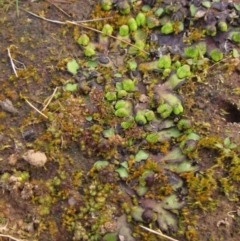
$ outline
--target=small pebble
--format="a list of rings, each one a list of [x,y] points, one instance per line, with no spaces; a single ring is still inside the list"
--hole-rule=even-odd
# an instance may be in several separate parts
[[[40,167],[44,166],[47,161],[47,157],[46,157],[45,153],[39,151],[29,150],[28,151],[24,153],[22,157],[26,161],[30,164],[34,166]]]

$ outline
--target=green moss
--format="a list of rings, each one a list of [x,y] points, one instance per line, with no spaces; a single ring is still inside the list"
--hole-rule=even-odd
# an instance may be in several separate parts
[[[237,43],[240,43],[240,33],[238,32],[233,32],[231,35],[231,40]]]
[[[119,29],[119,35],[123,37],[130,35],[129,34],[129,29],[128,25],[122,25]]]
[[[198,48],[197,50],[196,46],[192,46],[184,48],[184,54],[187,58],[191,58],[194,59],[198,57],[199,53]]]
[[[89,44],[90,40],[88,36],[89,35],[83,34],[82,34],[77,41],[78,44],[82,46],[87,46]]]
[[[142,27],[146,25],[146,16],[142,13],[140,11],[136,17],[136,22],[138,26],[138,27]]]
[[[163,69],[170,69],[171,67],[171,58],[169,53],[168,55],[164,55],[161,57],[160,58],[158,62],[158,68]]]
[[[112,92],[108,92],[105,94],[105,98],[109,101],[113,101],[117,99],[117,93],[113,91]]]
[[[169,117],[173,110],[173,108],[167,103],[163,103],[165,104],[161,104],[157,109],[157,113],[159,113],[161,117],[165,119],[165,118]]]
[[[67,63],[67,68],[68,72],[74,75],[76,75],[79,68],[79,64],[78,63],[75,59],[73,59]]]
[[[151,144],[154,144],[158,142],[159,138],[160,137],[158,133],[150,133],[152,134],[148,134],[146,138],[147,142]]]
[[[110,11],[112,8],[112,0],[101,0],[101,6],[102,10],[106,11]]]
[[[135,120],[137,124],[141,125],[145,125],[147,122],[147,120],[144,114],[144,112],[140,111],[139,110],[135,117]]]
[[[84,55],[88,57],[91,57],[95,55],[96,54],[95,51],[94,46],[93,46],[89,44],[90,45],[86,46],[86,48],[84,50]]]
[[[171,22],[167,22],[169,23],[164,24],[161,29],[161,31],[162,33],[167,35],[173,33],[174,31],[174,30],[173,26]]]
[[[228,26],[226,22],[222,21],[220,21],[217,26],[220,31],[225,32],[228,30]]]
[[[122,86],[125,91],[130,92],[134,91],[135,89],[135,84],[133,80],[129,79],[124,79],[122,83]]]
[[[102,32],[104,35],[112,35],[113,31],[113,27],[109,24],[105,24],[103,27]]]
[[[177,69],[177,75],[180,79],[188,77],[192,75],[190,68],[190,66],[185,64],[185,65],[182,66]]]
[[[213,61],[218,62],[223,59],[223,54],[219,49],[215,49],[210,52],[210,56]]]
[[[130,18],[128,21],[128,24],[130,31],[135,31],[139,28],[138,27],[136,20],[134,18]]]

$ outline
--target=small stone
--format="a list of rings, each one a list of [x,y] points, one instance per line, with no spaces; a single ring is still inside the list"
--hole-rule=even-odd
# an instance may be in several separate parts
[[[149,101],[149,97],[143,94],[141,94],[139,98],[139,101],[142,103],[148,103]]]
[[[40,167],[44,166],[47,161],[47,157],[46,157],[45,153],[39,151],[29,150],[28,151],[24,153],[22,157],[26,161],[30,164],[34,166]]]
[[[18,158],[19,157],[15,154],[11,154],[8,158],[8,164],[12,166],[15,166],[17,162]]]
[[[6,101],[0,101],[0,105],[2,109],[10,113],[14,114],[18,114],[18,110],[13,106],[12,102],[8,99],[4,100]]]

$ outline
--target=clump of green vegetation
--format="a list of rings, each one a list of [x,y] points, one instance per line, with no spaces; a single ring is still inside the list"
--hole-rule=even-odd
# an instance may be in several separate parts
[[[218,62],[223,59],[223,54],[219,49],[215,49],[210,52],[210,56],[213,61]]]
[[[240,43],[240,33],[238,32],[234,32],[232,33],[231,34],[231,40],[237,43]]]
[[[164,24],[161,29],[161,31],[162,33],[167,35],[173,33],[174,31],[174,30],[173,26],[171,22],[167,22],[169,23]]]
[[[132,103],[130,101],[120,100],[116,102],[115,106],[116,112],[115,110],[115,115],[119,117],[127,117],[131,115],[132,111]]]
[[[192,75],[190,68],[190,66],[188,65],[184,65],[182,66],[177,69],[177,75],[180,79],[188,77]]]

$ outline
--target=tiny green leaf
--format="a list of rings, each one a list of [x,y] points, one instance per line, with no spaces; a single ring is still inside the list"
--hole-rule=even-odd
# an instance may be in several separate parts
[[[117,168],[116,171],[122,179],[124,179],[128,178],[129,175],[127,169],[126,171],[126,167],[125,169],[122,165],[121,167]]]
[[[114,129],[112,128],[108,129],[103,131],[103,136],[106,138],[112,137],[114,134]]]
[[[230,143],[230,138],[228,137],[224,139],[224,146],[228,147],[229,146],[231,142]]]
[[[64,90],[67,91],[73,92],[77,90],[78,88],[78,84],[73,84],[69,83],[64,86]]]
[[[100,170],[105,167],[109,165],[109,162],[107,161],[98,161],[94,163],[94,168],[99,171]]]
[[[135,157],[136,162],[141,162],[139,161],[146,160],[149,156],[150,155],[146,152],[142,150],[139,150]]]
[[[67,68],[68,72],[69,72],[74,75],[78,74],[77,73],[78,68],[79,70],[79,65],[75,59],[73,59],[67,63]]]
[[[234,48],[233,50],[233,54],[232,52],[234,58],[238,58],[239,56],[238,50]]]

